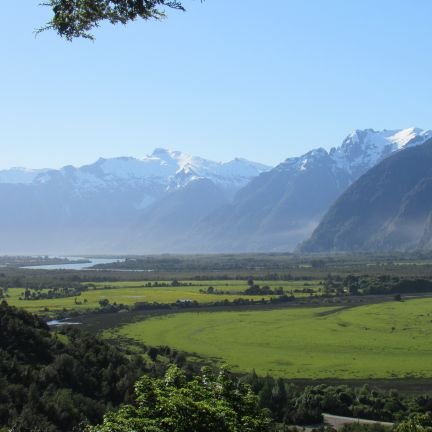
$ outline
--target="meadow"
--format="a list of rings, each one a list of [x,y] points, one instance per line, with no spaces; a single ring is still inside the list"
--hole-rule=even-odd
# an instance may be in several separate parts
[[[432,378],[432,298],[399,302],[394,301],[352,308],[291,308],[266,311],[204,312],[189,312],[155,317],[108,331],[107,336],[133,339],[154,346],[168,346],[226,364],[234,371],[248,372],[255,369],[258,374],[290,378],[318,379],[323,378],[357,379],[396,378]]]
[[[24,288],[8,288],[7,304],[23,308],[34,313],[62,311],[63,309],[82,311],[100,308],[99,301],[108,299],[111,304],[117,303],[132,306],[138,302],[172,304],[179,300],[187,300],[196,301],[201,304],[208,304],[213,302],[227,300],[231,301],[238,298],[257,300],[263,298],[268,299],[275,296],[258,296],[246,295],[242,293],[248,286],[245,280],[214,280],[210,281],[181,281],[186,286],[171,286],[171,281],[158,281],[159,286],[145,286],[152,281],[97,282],[88,291],[82,292],[81,296],[34,300],[19,300],[24,293]],[[287,294],[292,293],[297,297],[303,297],[309,295],[298,291],[305,289],[311,289],[316,293],[320,293],[322,287],[318,281],[255,281],[262,286],[266,285],[273,289],[282,287]],[[211,286],[217,292],[225,292],[225,294],[208,294],[199,291],[205,291]]]

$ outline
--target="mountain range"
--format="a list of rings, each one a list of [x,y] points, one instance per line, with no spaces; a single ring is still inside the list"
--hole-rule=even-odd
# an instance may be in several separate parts
[[[432,139],[423,145],[410,148],[392,155],[371,169],[343,193],[331,207],[310,238],[299,248],[303,252],[386,252],[431,249],[432,242]]]
[[[188,236],[191,251],[219,252],[260,251],[281,251],[292,250],[301,242],[309,237],[333,202],[356,180],[379,162],[395,152],[414,146],[422,144],[432,137],[432,131],[413,128],[378,132],[371,129],[354,131],[339,146],[327,151],[322,148],[315,149],[299,157],[290,158],[273,169],[254,178],[236,194],[235,198],[227,205],[222,207],[199,222]]]
[[[432,131],[410,128],[390,131],[359,130],[352,132],[340,145],[329,150],[318,148],[299,157],[289,158],[274,168],[258,163],[238,158],[226,163],[216,162],[174,151],[157,149],[150,155],[141,159],[126,157],[99,160],[92,164],[80,167],[67,166],[57,170],[51,169],[37,170],[16,168],[0,171],[0,198],[5,205],[0,215],[0,253],[47,253],[51,254],[118,253],[215,252],[289,251],[309,237],[335,201],[346,193],[375,166],[393,154],[402,154],[414,147],[420,146],[432,137]],[[310,246],[306,250],[323,249]],[[334,249],[334,244],[322,247]]]
[[[6,205],[0,216],[0,253],[109,253],[131,248],[126,240],[132,230],[147,221],[147,216],[152,207],[159,208],[170,201],[174,219],[178,220],[178,212],[175,204],[187,204],[181,197],[191,190],[190,202],[202,203],[201,213],[212,210],[202,200],[203,196],[193,192],[208,187],[217,199],[217,205],[230,201],[237,191],[248,183],[250,179],[271,168],[242,159],[235,159],[224,164],[163,149],[156,149],[152,154],[141,159],[126,157],[99,160],[92,164],[79,167],[67,166],[57,170],[52,169],[38,170],[16,168],[0,171],[0,197]],[[137,245],[137,250],[151,251],[152,245]],[[135,233],[130,239],[135,245],[140,240]],[[204,192],[205,199],[211,197]]]

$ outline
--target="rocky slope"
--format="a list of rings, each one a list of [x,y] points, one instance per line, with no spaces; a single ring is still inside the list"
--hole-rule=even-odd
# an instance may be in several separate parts
[[[325,213],[340,194],[351,184],[376,164],[395,152],[422,144],[432,136],[432,131],[411,128],[407,129],[387,131],[357,130],[350,134],[340,146],[327,151],[321,148],[309,152],[299,157],[290,158],[273,169],[260,175],[239,191],[231,203],[219,209],[201,221],[189,235],[188,249],[192,251],[220,252],[225,251],[284,251],[294,249],[298,243],[309,237]]]
[[[408,148],[389,157],[370,170],[353,184],[332,206],[312,235],[299,249],[303,252],[357,251],[387,251],[431,248],[432,242],[432,140],[428,140],[424,145]]]

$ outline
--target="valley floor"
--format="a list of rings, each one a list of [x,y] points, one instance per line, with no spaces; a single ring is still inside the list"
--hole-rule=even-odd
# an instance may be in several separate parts
[[[432,378],[432,365],[429,360],[432,353],[432,299],[425,298],[401,302],[389,302],[352,308],[325,307],[321,308],[290,308],[261,311],[252,310],[219,312],[196,312],[157,316],[109,331],[109,336],[128,338],[154,346],[167,346],[212,359],[219,363],[226,363],[232,370],[246,372],[255,369],[258,374],[300,379],[331,379],[336,377],[340,379],[413,379]]]

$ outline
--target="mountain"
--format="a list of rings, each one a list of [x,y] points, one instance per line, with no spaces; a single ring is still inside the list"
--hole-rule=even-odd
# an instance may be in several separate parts
[[[290,251],[310,236],[332,204],[354,182],[379,162],[396,153],[419,146],[432,137],[431,130],[410,129],[375,131],[371,129],[353,131],[339,146],[328,150],[318,148],[298,157],[289,158],[273,169],[265,165],[238,158],[228,162],[215,162],[176,151],[157,149],[150,155],[141,159],[125,157],[98,160],[94,163],[80,167],[67,166],[60,169],[31,170],[19,168],[0,171],[0,198],[4,204],[0,217],[0,253],[88,254],[93,253],[150,253],[255,252]],[[425,232],[424,245],[429,244],[429,238]],[[432,232],[432,220],[428,229]]]
[[[432,139],[419,146],[412,146],[392,155],[371,169],[359,179],[334,203],[308,241],[299,249],[304,252],[355,251],[402,251],[432,247],[432,203],[430,199],[432,195]]]
[[[218,208],[226,204],[230,201],[231,196],[209,179],[198,179],[179,189],[170,191],[158,201],[143,210],[138,220],[124,235],[117,249],[130,253],[140,253],[144,250],[153,253],[166,253],[172,251],[185,251],[184,246],[188,241],[188,233],[200,220]]]
[[[188,250],[214,252],[283,251],[294,249],[298,243],[308,238],[332,203],[357,179],[377,163],[397,151],[422,144],[432,136],[432,131],[415,128],[410,129],[375,131],[371,129],[354,131],[344,140],[340,146],[327,151],[321,148],[310,151],[302,156],[288,159],[270,171],[264,173],[255,178],[237,193],[232,202],[202,220],[188,236]]]
[[[289,250],[306,237],[315,227],[321,214],[328,206],[349,184],[349,180],[345,174],[334,168],[333,161],[324,149],[317,149],[301,157],[289,159],[274,169],[255,178],[237,193],[233,201],[202,220],[195,228],[189,237],[190,241],[195,241],[190,250],[199,250],[204,246],[208,252],[221,252],[226,251],[235,252]]]
[[[432,137],[432,131],[415,128],[407,128],[409,129],[376,131],[372,129],[360,130],[355,130],[345,139],[340,147],[331,149],[329,153],[335,164],[339,168],[345,171],[355,180],[380,161],[387,157],[394,152],[406,148],[422,144]]]
[[[30,169],[19,167],[15,167],[8,169],[4,170],[0,170],[0,183],[19,184],[25,184],[32,183],[38,175],[49,170],[43,169]]]
[[[144,250],[137,237],[129,235],[131,229],[146,218],[146,209],[164,208],[166,213],[170,207],[174,220],[178,212],[175,205],[186,205],[182,200],[187,191],[200,189],[190,186],[194,184],[211,184],[215,201],[219,205],[228,202],[236,192],[252,178],[270,168],[262,164],[250,162],[244,159],[236,159],[228,163],[215,162],[174,151],[156,149],[152,154],[142,159],[127,157],[100,159],[94,163],[80,167],[66,166],[59,170],[43,170],[39,172],[21,169],[0,171],[0,198],[6,204],[0,215],[0,253],[89,253],[116,252],[127,249],[129,240],[140,250]],[[197,207],[202,202],[204,193],[197,193],[194,199],[189,191],[188,204]],[[209,204],[196,213],[202,216],[214,209]],[[164,224],[161,219],[160,231],[167,230],[171,222]],[[146,243],[146,251],[153,251],[153,245]],[[191,216],[189,224],[195,220]]]
[[[145,194],[147,199],[137,205],[145,207],[163,192],[182,188],[194,180],[206,178],[210,180],[219,187],[228,191],[236,190],[245,185],[253,177],[271,168],[262,164],[251,162],[244,159],[236,159],[225,163],[212,161],[188,155],[184,153],[157,148],[151,155],[141,159],[126,157],[107,159],[102,158],[93,164],[80,167],[67,166],[59,170],[45,170],[40,174],[35,176],[31,183],[38,184],[66,184],[76,192],[80,194],[93,191],[112,190],[119,188],[128,189],[132,187],[138,187]],[[3,174],[7,179],[5,171],[0,171],[0,183],[10,183],[6,181],[1,181]]]

